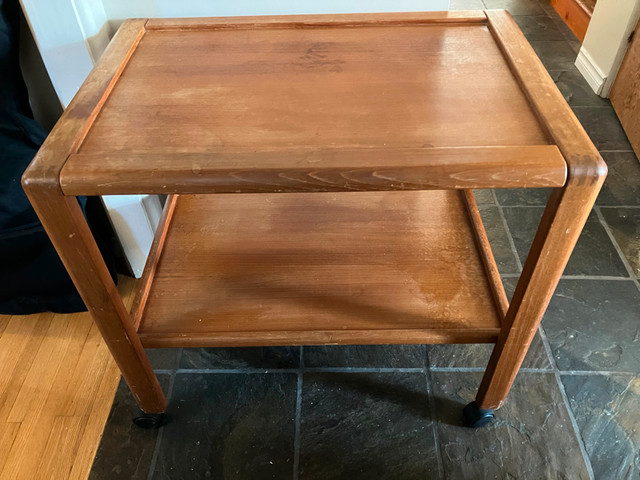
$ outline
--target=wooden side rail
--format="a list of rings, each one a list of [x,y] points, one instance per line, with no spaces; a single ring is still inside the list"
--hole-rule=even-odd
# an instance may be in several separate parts
[[[152,243],[134,301],[131,310],[131,314],[134,327],[137,330],[139,326],[149,294],[151,286],[162,252],[167,234],[179,195],[171,195],[167,197],[155,235]]]
[[[464,190],[461,193],[467,212],[468,217],[473,230],[475,242],[481,257],[485,269],[496,307],[498,313],[503,322],[509,307],[509,303],[502,282],[489,242],[472,190]]]
[[[444,12],[418,12],[384,13],[337,14],[327,15],[289,15],[240,17],[179,18],[166,19],[158,18],[150,19],[147,24],[147,30],[197,30],[201,29],[216,30],[264,29],[273,28],[303,28],[316,27],[320,28],[335,27],[360,27],[406,25],[451,24],[478,24],[486,23],[486,17],[484,11],[446,11]]]

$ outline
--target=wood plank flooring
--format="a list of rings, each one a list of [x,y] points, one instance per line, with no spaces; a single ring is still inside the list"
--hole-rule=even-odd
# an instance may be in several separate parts
[[[86,479],[90,470],[121,374],[88,313],[64,314],[42,313],[28,316],[0,316],[0,479]],[[132,302],[135,279],[121,277],[119,288],[128,307]]]

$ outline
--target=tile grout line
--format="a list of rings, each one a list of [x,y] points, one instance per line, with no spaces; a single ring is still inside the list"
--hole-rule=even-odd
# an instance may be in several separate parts
[[[310,373],[351,373],[355,374],[364,373],[420,373],[424,370],[420,368],[368,368],[364,367],[338,368],[329,367],[325,368],[321,367],[314,367],[303,371]],[[182,369],[177,374],[185,375],[190,374],[284,374],[299,373],[299,370],[287,369],[271,369],[267,371],[262,370],[258,371],[228,370],[223,371],[195,369],[194,370]],[[637,376],[637,372],[625,371],[593,370],[558,370],[558,373],[563,376],[581,376],[590,375],[613,376]],[[484,372],[487,367],[443,367],[429,367],[432,372],[447,372],[451,373],[460,372]],[[552,373],[553,368],[533,368],[523,367],[518,370],[527,373]],[[155,370],[156,374],[172,375],[172,370]]]
[[[606,205],[596,204],[595,206],[599,208],[606,208],[604,209],[611,208],[616,208],[635,209],[639,209],[640,205]]]
[[[562,275],[560,280],[589,280],[612,281],[632,281],[636,278],[627,276],[621,277],[611,276],[583,275]],[[521,274],[512,274],[507,273],[499,275],[504,279],[515,278],[519,278]]]
[[[578,443],[585,466],[589,475],[590,480],[594,480],[595,478],[591,461],[585,446],[581,431],[578,425],[567,395],[560,375],[560,371],[558,367],[543,326],[541,321],[539,325],[538,330],[544,348],[551,366],[554,377],[571,423],[574,434]]]
[[[299,366],[297,375],[296,403],[294,433],[294,447],[293,470],[293,474],[292,476],[293,480],[298,480],[299,476],[300,441],[301,433],[301,418],[302,396],[304,361],[303,345],[301,344],[299,354]]]
[[[559,370],[558,373],[562,376],[634,376],[638,376],[638,372],[612,371],[596,371],[598,370],[591,371],[569,370]]]
[[[598,153],[636,153],[631,149],[602,149],[598,151],[600,152]]]
[[[576,108],[595,108],[608,109],[613,107],[610,105],[575,105],[571,106],[572,110]],[[603,151],[609,151],[607,150],[600,150]],[[626,151],[632,151],[630,150],[623,150]]]
[[[491,190],[493,196],[495,201],[498,206],[498,212],[500,217],[507,236],[508,242],[511,248],[513,256],[515,256],[516,264],[520,273],[522,272],[522,263],[516,249],[514,240],[507,223],[506,218],[504,214],[503,207],[498,200],[494,190]]]
[[[568,415],[581,451],[590,480],[594,480],[595,478],[590,458],[586,449],[585,443],[576,420],[573,410],[570,405],[569,400],[562,382],[561,377],[558,371],[554,371],[554,375],[561,395],[567,410]]]
[[[436,457],[438,469],[438,478],[445,478],[444,469],[444,460],[442,456],[441,444],[439,436],[438,426],[439,422],[438,421],[436,408],[432,385],[431,368],[428,352],[428,347],[425,350],[425,367],[423,370],[425,378],[427,391],[427,396],[429,404],[429,411],[432,421],[432,435],[434,440],[434,444],[436,452]]]
[[[612,281],[627,281],[634,280],[634,277],[624,276],[620,277],[616,276],[608,276],[602,275],[604,276],[590,275],[562,275],[561,278],[563,280],[589,280]]]
[[[543,210],[545,207],[545,205],[531,204],[507,204],[503,205],[496,205],[505,208],[516,208],[533,209],[537,208]],[[621,208],[636,209],[640,208],[640,205],[624,205],[620,204],[620,205],[614,204],[616,205],[607,205],[597,204],[593,207],[606,208]],[[482,204],[479,206],[495,206],[490,204]]]
[[[620,258],[630,278],[637,280],[637,277],[626,257],[624,253],[620,247],[602,213],[599,206],[594,206],[594,210],[600,222],[608,236]]]
[[[486,371],[486,367],[430,367],[430,370],[434,372],[462,373],[481,373]],[[534,368],[528,368],[520,368],[517,372],[532,373],[552,373],[552,369]]]
[[[152,480],[154,475],[160,450],[161,444],[163,438],[164,428],[160,427],[158,432],[151,461],[149,467],[147,478],[147,480]],[[174,369],[171,370],[171,375],[166,399],[168,408],[172,397],[175,381],[184,349],[180,348],[174,365]]]
[[[422,368],[414,367],[336,367],[305,367],[303,368],[286,368],[244,369],[240,368],[236,369],[178,369],[175,374],[269,374],[298,373],[302,371],[310,373],[392,373],[396,372],[401,373],[418,373],[422,371]],[[171,370],[156,370],[156,373],[171,373]]]

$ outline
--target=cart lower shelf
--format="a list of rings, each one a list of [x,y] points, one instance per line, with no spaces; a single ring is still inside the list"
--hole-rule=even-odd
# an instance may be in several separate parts
[[[212,195],[183,195],[177,198],[162,249],[141,315],[138,332],[145,347],[282,345],[293,344],[464,343],[495,342],[503,319],[494,293],[499,286],[487,268],[495,262],[478,244],[478,229],[467,209],[464,191],[403,191],[390,192]]]

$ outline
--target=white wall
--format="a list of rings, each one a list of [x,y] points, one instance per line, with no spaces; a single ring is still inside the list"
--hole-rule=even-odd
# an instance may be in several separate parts
[[[576,62],[577,67],[595,92],[604,97],[608,95],[627,48],[629,36],[634,29],[640,17],[640,0],[598,0],[593,13],[585,38]]]
[[[260,15],[332,13],[427,11],[448,10],[449,0],[233,0],[229,1],[197,0],[104,0],[104,6],[107,17],[111,20],[116,20],[134,17],[183,17]]]
[[[93,35],[95,32],[86,32],[78,18],[76,6],[74,0],[58,0],[54,2],[33,0],[21,0],[24,13],[56,92],[61,104],[66,107],[93,66],[93,60],[86,43],[86,35]]]

